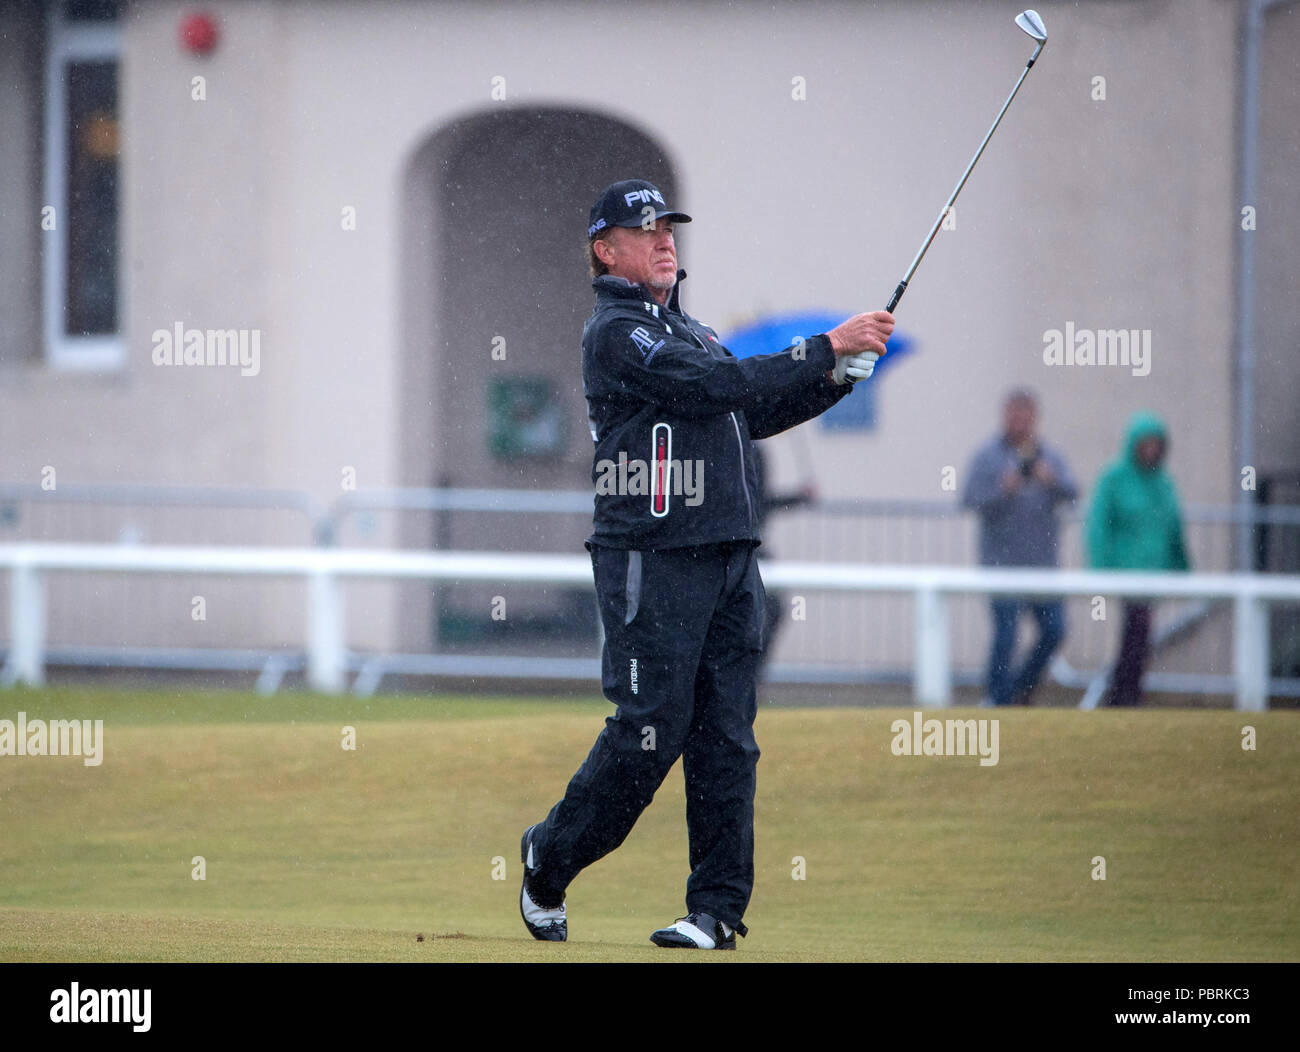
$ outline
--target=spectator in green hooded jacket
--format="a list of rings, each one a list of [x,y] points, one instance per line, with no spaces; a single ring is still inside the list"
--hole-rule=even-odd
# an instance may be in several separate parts
[[[1190,566],[1185,547],[1179,500],[1172,480],[1162,466],[1170,444],[1164,423],[1154,413],[1138,412],[1129,423],[1122,455],[1105,469],[1097,482],[1085,529],[1090,565],[1095,569],[1155,571],[1186,571]],[[1125,600],[1123,632],[1120,653],[1111,676],[1110,705],[1123,706],[1137,705],[1141,695],[1141,681],[1147,659],[1151,617],[1149,600]]]

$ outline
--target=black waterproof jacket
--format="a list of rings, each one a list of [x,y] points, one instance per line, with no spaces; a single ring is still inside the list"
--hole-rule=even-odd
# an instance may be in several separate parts
[[[836,385],[827,376],[836,362],[826,334],[812,335],[778,353],[738,359],[718,342],[717,332],[681,311],[679,293],[686,271],[681,271],[668,303],[661,307],[644,287],[607,274],[592,281],[597,305],[584,327],[582,372],[595,451],[592,476],[595,487],[594,529],[587,545],[652,550],[759,538],[759,488],[751,440],[771,436],[818,415],[852,391],[852,384]]]

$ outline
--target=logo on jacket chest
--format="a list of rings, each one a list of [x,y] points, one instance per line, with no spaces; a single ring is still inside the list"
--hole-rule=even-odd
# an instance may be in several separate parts
[[[639,326],[629,334],[634,345],[642,355],[647,365],[654,355],[667,341],[662,337],[656,337],[643,327]]]

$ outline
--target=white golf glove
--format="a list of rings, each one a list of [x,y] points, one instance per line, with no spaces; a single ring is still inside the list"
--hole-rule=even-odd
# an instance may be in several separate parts
[[[833,376],[834,382],[839,385],[847,383],[851,384],[871,376],[880,354],[874,352],[865,352],[850,356],[842,356],[837,358]]]

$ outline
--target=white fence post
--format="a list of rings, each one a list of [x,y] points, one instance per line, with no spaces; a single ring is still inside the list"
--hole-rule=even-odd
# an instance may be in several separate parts
[[[22,563],[14,565],[11,578],[10,618],[12,646],[8,667],[5,671],[5,681],[37,686],[44,684],[44,655],[46,608],[45,580],[43,572],[34,566]]]
[[[1235,707],[1241,711],[1264,711],[1267,707],[1267,698],[1269,675],[1269,604],[1256,596],[1240,593],[1234,600],[1234,669],[1236,682]]]
[[[952,700],[952,681],[949,614],[947,597],[930,583],[917,586],[915,601],[915,651],[914,700],[921,706],[948,707]]]
[[[346,672],[345,618],[341,582],[336,575],[321,567],[310,571],[308,594],[308,635],[307,676],[309,687],[319,692],[333,694],[341,693],[345,690]]]

